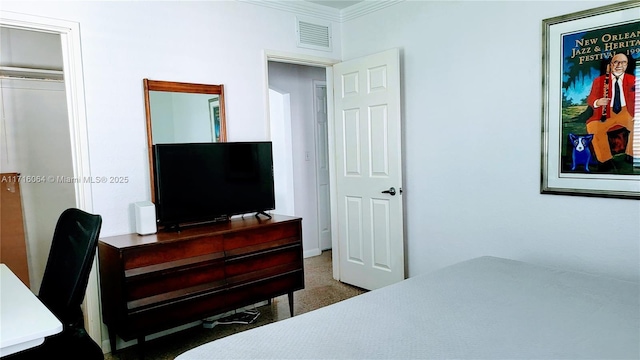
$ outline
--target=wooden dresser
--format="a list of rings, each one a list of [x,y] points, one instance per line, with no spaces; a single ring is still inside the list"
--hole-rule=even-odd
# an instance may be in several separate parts
[[[304,288],[301,218],[273,215],[272,220],[251,216],[226,222],[145,236],[134,234],[102,238],[98,246],[100,269],[101,291],[103,321],[108,326],[112,351],[116,349],[115,334],[125,340],[138,339],[139,344],[144,343],[144,336],[150,334],[279,296],[288,293],[290,310],[293,316],[293,292]]]

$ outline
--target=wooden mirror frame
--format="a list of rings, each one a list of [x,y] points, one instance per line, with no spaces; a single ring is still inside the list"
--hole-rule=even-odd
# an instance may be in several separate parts
[[[206,94],[219,95],[220,142],[227,142],[226,125],[224,94],[224,85],[219,85],[197,84],[143,79],[147,136],[148,154],[150,177],[151,201],[155,203],[155,183],[153,153],[153,144],[151,116],[151,109],[149,95],[149,91],[157,91],[183,93]]]

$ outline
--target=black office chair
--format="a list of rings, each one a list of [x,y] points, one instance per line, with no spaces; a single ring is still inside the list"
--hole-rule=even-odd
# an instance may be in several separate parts
[[[96,252],[98,239],[102,221],[101,216],[90,214],[78,209],[71,208],[64,211],[60,216],[56,226],[50,251],[38,296],[43,303],[56,315],[63,325],[63,332],[46,338],[44,343],[37,347],[6,357],[7,360],[40,359],[51,359],[56,358],[85,360],[104,359],[103,353],[99,345],[92,340],[85,330],[81,306],[87,287],[89,275]]]

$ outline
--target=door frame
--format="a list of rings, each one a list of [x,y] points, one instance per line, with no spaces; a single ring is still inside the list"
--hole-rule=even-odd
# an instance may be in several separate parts
[[[333,65],[341,62],[341,60],[291,53],[269,50],[264,50],[264,65],[265,83],[264,87],[265,95],[265,118],[268,120],[266,125],[269,138],[271,138],[270,130],[269,91],[269,82],[268,63],[271,61],[276,62],[319,67],[323,67],[326,69],[327,107],[328,135],[329,165],[330,206],[331,218],[331,230],[332,234],[337,234],[337,208],[337,195],[335,191],[335,162],[334,158],[335,154],[334,133],[334,118],[333,113],[334,109],[333,98]],[[332,262],[333,278],[339,280],[340,269],[339,266],[339,255],[340,257],[337,235],[332,236]]]
[[[90,169],[88,139],[83,76],[83,69],[81,52],[80,31],[80,23],[5,11],[0,11],[0,26],[40,32],[46,32],[60,35],[63,61],[63,69],[70,136],[72,163],[75,178],[85,178],[90,176]],[[84,303],[85,311],[85,324],[87,332],[98,344],[102,344],[102,336],[101,332],[102,322],[99,307],[100,303],[98,287],[97,266],[97,257],[96,255],[88,284]],[[88,212],[93,212],[91,183],[75,182],[74,187],[77,207]]]
[[[317,110],[314,111],[313,115],[313,124],[315,144],[316,159],[315,163],[317,187],[316,188],[316,197],[318,200],[317,209],[319,218],[321,217],[322,209],[320,199],[321,193],[320,188],[321,178],[319,162],[319,150],[318,146],[320,141],[326,141],[327,151],[327,158],[330,155],[328,143],[328,127],[329,121],[328,112],[329,110],[327,105],[325,109],[327,112],[327,139],[321,139],[318,132],[318,125]],[[327,83],[326,79],[322,81],[314,80],[312,81],[313,87],[314,101],[318,99],[316,96],[318,88],[323,87],[326,99],[327,95]],[[319,222],[318,225],[318,246],[321,252],[323,250],[322,237],[322,229]],[[331,216],[331,209],[329,209],[329,216]],[[314,109],[316,108],[316,104],[314,102]]]

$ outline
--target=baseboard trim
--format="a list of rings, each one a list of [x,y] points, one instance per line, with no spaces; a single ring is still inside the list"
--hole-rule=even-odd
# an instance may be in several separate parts
[[[303,252],[303,257],[306,258],[311,257],[318,256],[322,254],[322,251],[318,248],[310,250],[308,250]]]

